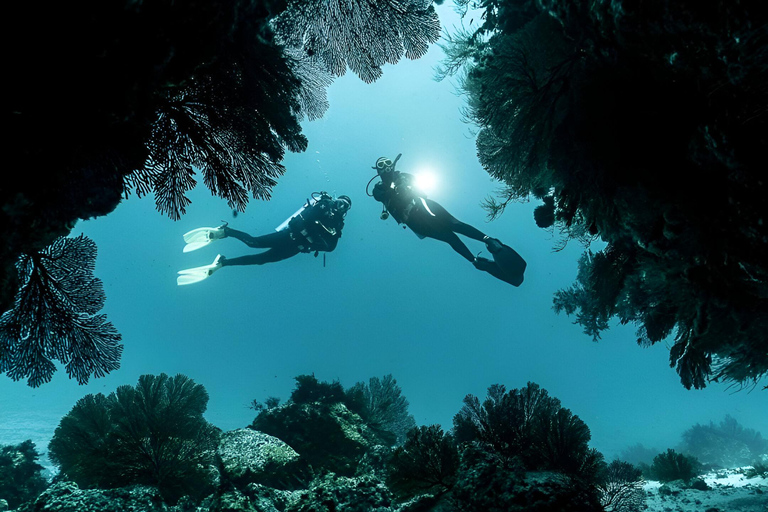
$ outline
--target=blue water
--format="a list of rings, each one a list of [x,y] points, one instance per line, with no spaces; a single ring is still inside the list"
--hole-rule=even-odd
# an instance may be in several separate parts
[[[287,398],[298,374],[313,373],[321,380],[340,380],[345,387],[374,376],[395,375],[418,423],[450,425],[466,393],[484,396],[487,386],[498,382],[514,389],[534,380],[585,421],[592,431],[592,445],[610,458],[637,442],[660,449],[676,446],[683,430],[698,422],[719,421],[728,413],[743,425],[768,434],[765,392],[738,392],[716,383],[701,391],[686,391],[668,364],[668,347],[661,344],[645,350],[636,345],[633,326],[612,326],[600,343],[593,343],[569,317],[552,312],[552,293],[574,282],[577,260],[584,248],[574,241],[558,252],[559,237],[534,226],[532,212],[536,204],[513,203],[499,220],[487,224],[480,202],[499,188],[477,163],[472,127],[460,121],[464,98],[457,94],[455,81],[434,82],[433,75],[443,53],[434,45],[426,57],[385,67],[383,77],[369,86],[350,73],[336,81],[329,90],[330,108],[323,119],[302,125],[310,143],[307,152],[285,156],[286,175],[280,179],[269,202],[254,201],[236,218],[224,201],[212,197],[202,185],[192,193],[193,204],[181,221],[174,222],[156,213],[152,198],[128,198],[109,216],[79,223],[71,235],[85,234],[99,245],[96,274],[103,281],[107,297],[104,312],[122,334],[125,347],[120,369],[83,387],[68,379],[62,368],[50,383],[36,389],[0,376],[0,445],[32,439],[43,452],[60,418],[86,393],[109,393],[122,384],[135,385],[141,373],[182,373],[203,384],[210,394],[207,419],[224,430],[247,426],[255,415],[247,404],[273,396]],[[476,270],[446,245],[430,239],[421,240],[391,220],[380,221],[381,205],[364,194],[376,158],[403,154],[397,169],[408,172],[430,169],[438,178],[431,196],[455,216],[514,247],[529,263],[524,284],[517,289]],[[211,263],[218,252],[230,257],[248,254],[250,249],[233,239],[223,240],[199,251],[183,254],[183,232],[228,221],[230,226],[256,235],[270,232],[298,208],[312,191],[351,195],[353,202],[338,249],[323,258],[305,254],[268,266],[224,268],[204,282],[182,288],[176,285],[177,270]],[[448,4],[438,8],[443,25],[450,29],[458,21]],[[488,255],[481,243],[466,241],[472,251]]]

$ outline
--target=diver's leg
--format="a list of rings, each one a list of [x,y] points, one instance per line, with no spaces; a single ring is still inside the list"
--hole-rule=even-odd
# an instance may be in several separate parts
[[[283,244],[290,239],[290,235],[288,231],[280,231],[266,235],[255,237],[243,232],[224,226],[224,233],[226,237],[231,237],[241,241],[250,247],[255,248],[266,248],[275,247]]]
[[[280,261],[294,256],[300,252],[298,248],[291,244],[278,246],[261,253],[252,255],[248,255],[234,258],[226,258],[222,259],[222,266],[262,265],[268,263]]]
[[[479,241],[485,241],[486,235],[474,227],[458,220],[443,207],[438,203],[432,200],[427,199],[426,202],[430,210],[439,221],[449,226],[453,232],[460,234]]]
[[[448,243],[453,249],[455,251],[470,262],[474,262],[475,258],[471,251],[468,248],[459,238],[455,233],[447,229],[443,230],[434,230],[425,235],[431,238]]]

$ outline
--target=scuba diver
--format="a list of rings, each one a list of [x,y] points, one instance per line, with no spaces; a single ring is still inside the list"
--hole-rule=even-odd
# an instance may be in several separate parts
[[[398,154],[394,161],[384,156],[378,159],[374,168],[378,173],[369,181],[368,186],[378,177],[382,180],[375,185],[371,194],[366,186],[366,193],[383,204],[381,219],[385,220],[391,215],[398,223],[407,226],[421,239],[428,237],[448,243],[453,249],[479,269],[514,286],[519,286],[523,282],[526,263],[518,253],[495,238],[491,238],[472,226],[458,220],[439,204],[428,198],[416,188],[414,175],[394,170],[402,154]],[[473,255],[457,234],[483,242],[493,257],[493,260]]]
[[[255,237],[243,232],[228,227],[227,223],[215,228],[198,228],[183,235],[186,244],[183,251],[188,252],[201,248],[216,240],[231,237],[241,241],[252,248],[265,248],[269,250],[260,253],[227,259],[219,253],[212,264],[179,271],[177,281],[178,286],[196,283],[205,279],[224,266],[249,265],[260,265],[280,261],[294,256],[301,252],[308,253],[330,252],[334,250],[342,233],[345,215],[351,206],[351,199],[345,195],[340,195],[335,199],[325,192],[315,192],[299,211],[277,227],[275,233]]]

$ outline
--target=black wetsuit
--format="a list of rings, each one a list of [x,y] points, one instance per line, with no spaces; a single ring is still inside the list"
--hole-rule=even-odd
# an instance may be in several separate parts
[[[234,258],[226,258],[221,261],[224,266],[239,265],[260,265],[283,260],[296,255],[301,252],[313,252],[317,251],[330,252],[336,248],[338,240],[341,236],[344,223],[344,212],[336,207],[336,201],[328,197],[323,197],[315,203],[307,207],[290,221],[287,228],[267,235],[254,237],[244,232],[225,227],[225,236],[236,238],[252,248],[268,248],[266,252]]]
[[[372,194],[376,200],[383,203],[386,209],[398,223],[406,225],[421,238],[428,237],[448,243],[452,248],[470,262],[475,262],[475,257],[469,249],[458,237],[457,233],[482,242],[487,238],[485,234],[472,226],[458,220],[454,217],[438,203],[419,195],[413,186],[414,175],[397,171],[381,173],[382,181],[374,186]]]

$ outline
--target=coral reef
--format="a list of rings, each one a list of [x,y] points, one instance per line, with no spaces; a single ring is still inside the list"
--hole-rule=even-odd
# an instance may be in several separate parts
[[[118,368],[122,351],[121,336],[103,314],[98,314],[104,304],[105,296],[101,281],[93,276],[96,256],[96,246],[89,238],[82,236],[75,238],[60,238],[42,251],[21,258],[18,263],[21,286],[13,307],[0,317],[0,373],[5,373],[14,380],[27,379],[30,386],[35,387],[51,380],[56,368],[54,361],[58,360],[63,363],[68,374],[82,384],[87,383],[91,376],[100,377]]]
[[[654,459],[650,469],[650,474],[654,479],[663,483],[678,480],[682,480],[689,481],[697,475],[700,465],[698,461],[695,457],[691,457],[677,452],[673,449],[668,449],[667,451],[659,454]]]
[[[359,415],[349,410],[345,403],[346,395],[342,386],[337,382],[332,383],[320,382],[313,376],[302,375],[296,378],[297,384],[288,401],[281,405],[261,410],[252,423],[251,428],[281,439],[294,449],[316,470],[326,469],[342,476],[354,476],[358,463],[367,450],[375,445],[386,444],[386,440],[380,438],[375,430],[369,427]]]
[[[504,385],[489,386],[487,398],[482,403],[474,395],[467,395],[464,400],[464,406],[454,418],[454,433],[459,443],[476,441],[489,446],[492,451],[509,460],[518,459],[527,471],[558,471],[591,481],[595,480],[602,463],[602,456],[587,446],[591,437],[589,429],[579,418],[561,406],[560,401],[550,395],[537,384],[529,382],[526,387],[507,391]]]
[[[739,424],[737,420],[729,415],[724,418],[718,425],[712,422],[708,425],[696,424],[682,433],[683,440],[681,451],[697,458],[701,463],[714,467],[730,468],[744,466],[760,459],[761,455],[768,454],[768,440],[762,438],[760,433],[752,429],[746,428]]]
[[[13,509],[25,502],[35,498],[49,485],[43,474],[44,467],[37,462],[40,455],[32,441],[28,440],[16,445],[0,446],[0,497],[5,503],[6,509]],[[4,509],[0,505],[0,510]]]
[[[448,433],[438,425],[412,427],[401,446],[383,445],[359,414],[351,412],[343,402],[350,397],[339,382],[321,382],[311,375],[298,376],[291,396],[282,406],[272,397],[260,410],[251,427],[220,433],[200,421],[206,399],[203,388],[182,376],[174,378],[144,376],[137,387],[124,386],[111,395],[86,395],[63,420],[49,449],[62,470],[55,484],[17,507],[19,512],[140,510],[174,512],[454,512],[493,511],[592,512],[632,512],[670,508],[701,510],[693,504],[727,510],[751,510],[764,500],[764,465],[697,476],[696,460],[670,449],[656,457],[652,469],[654,480],[642,482],[639,468],[619,459],[606,465],[601,455],[588,447],[589,429],[535,382],[511,391],[498,384],[490,386],[484,402],[468,394]],[[161,465],[169,460],[177,471],[166,480],[157,479],[142,466],[144,454]],[[204,433],[192,442],[165,442],[152,432],[180,441],[191,424]],[[151,448],[165,445],[169,452],[184,458],[166,459]],[[173,389],[188,400],[167,400]],[[183,426],[182,430],[162,430],[167,425]],[[167,408],[170,403],[178,403],[173,414]],[[268,433],[254,428],[263,426],[273,431]],[[181,411],[191,411],[189,415],[176,416]]]
[[[382,378],[374,377],[370,378],[368,384],[359,382],[345,391],[346,397],[345,402],[350,410],[359,414],[369,426],[377,431],[382,438],[391,438],[390,444],[402,444],[405,440],[408,433],[416,424],[412,415],[408,413],[408,402],[397,383],[391,374]]]
[[[173,377],[161,374],[140,376],[137,386],[122,386],[108,396],[101,394],[90,394],[79,400],[69,413],[61,420],[49,445],[49,457],[60,469],[62,475],[84,488],[99,488],[106,489],[138,484],[156,486],[165,500],[173,503],[183,495],[202,497],[211,492],[214,480],[212,469],[219,431],[202,417],[207,407],[208,396],[203,386],[180,374]]]
[[[758,2],[707,2],[663,0],[647,6],[636,2],[456,0],[460,8],[483,7],[482,23],[451,36],[443,74],[460,73],[467,98],[467,118],[478,126],[477,148],[480,161],[489,174],[504,184],[502,197],[487,200],[490,216],[499,215],[510,201],[533,197],[543,201],[534,214],[538,226],[561,231],[564,241],[603,239],[606,249],[584,254],[574,286],[555,294],[554,308],[572,316],[596,340],[612,318],[637,326],[637,341],[646,346],[671,338],[670,361],[685,388],[703,388],[711,379],[749,385],[768,373],[768,353],[765,334],[768,329],[768,229],[763,163],[768,121],[765,70],[768,66],[765,28],[768,19]]]
[[[459,464],[459,452],[453,437],[450,433],[446,434],[439,425],[415,427],[408,433],[407,438],[404,444],[394,449],[388,464],[388,472],[387,483],[391,489],[401,495],[410,497],[420,494],[430,493],[439,495],[450,490],[454,485]]]
[[[645,496],[642,486],[642,471],[627,461],[615,460],[607,465],[600,478],[599,488],[601,496],[601,504],[607,512],[639,512],[645,509]]]

